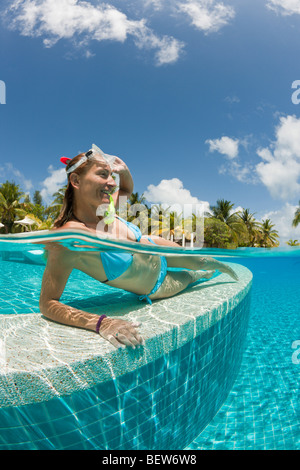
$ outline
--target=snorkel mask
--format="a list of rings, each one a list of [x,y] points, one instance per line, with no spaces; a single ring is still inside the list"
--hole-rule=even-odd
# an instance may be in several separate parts
[[[92,144],[92,149],[91,149],[87,152],[73,165],[68,169],[66,171],[67,174],[69,174],[76,170],[76,169],[88,160],[93,158],[98,155],[99,155],[107,162],[111,169],[113,168],[114,160],[115,162],[115,157],[111,155],[107,154],[104,153],[99,147],[94,144]],[[67,166],[68,162],[72,159],[69,158],[63,157],[59,160]]]

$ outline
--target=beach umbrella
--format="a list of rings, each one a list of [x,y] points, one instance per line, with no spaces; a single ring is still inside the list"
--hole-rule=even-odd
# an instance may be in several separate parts
[[[36,223],[34,220],[26,216],[25,217],[25,218],[21,220],[16,221],[13,223],[24,225],[32,225]]]
[[[0,222],[0,228],[3,228],[4,226],[5,225]]]
[[[32,219],[26,216],[25,217],[25,218],[21,220],[14,221],[15,224],[19,224],[28,227],[26,226],[30,226],[37,223]]]

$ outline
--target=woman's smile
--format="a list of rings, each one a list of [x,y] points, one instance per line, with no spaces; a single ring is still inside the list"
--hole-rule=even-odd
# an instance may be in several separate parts
[[[99,191],[101,192],[102,201],[104,199],[108,199],[106,200],[110,201],[110,191],[108,190],[103,190]]]

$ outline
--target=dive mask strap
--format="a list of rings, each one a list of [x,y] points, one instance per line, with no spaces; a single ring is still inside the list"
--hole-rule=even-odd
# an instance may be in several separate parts
[[[115,158],[114,156],[107,154],[104,153],[99,147],[94,144],[92,144],[92,149],[91,149],[85,153],[85,155],[81,157],[78,161],[67,170],[66,171],[67,174],[69,174],[76,170],[76,169],[84,163],[90,158],[93,158],[94,154],[100,154],[104,159],[110,166],[112,168]],[[71,159],[64,157],[63,157],[59,160],[63,163],[67,165],[68,163]]]
[[[73,165],[67,170],[66,171],[67,174],[69,174],[74,171],[80,166],[84,163],[90,158],[93,156],[93,152],[94,151],[90,150],[89,151],[85,153],[86,154],[77,161],[79,162],[77,162]]]

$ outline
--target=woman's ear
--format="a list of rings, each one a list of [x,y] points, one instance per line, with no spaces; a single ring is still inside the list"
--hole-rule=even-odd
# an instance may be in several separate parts
[[[74,188],[78,188],[79,186],[79,177],[76,173],[72,173],[70,176],[70,182]]]

